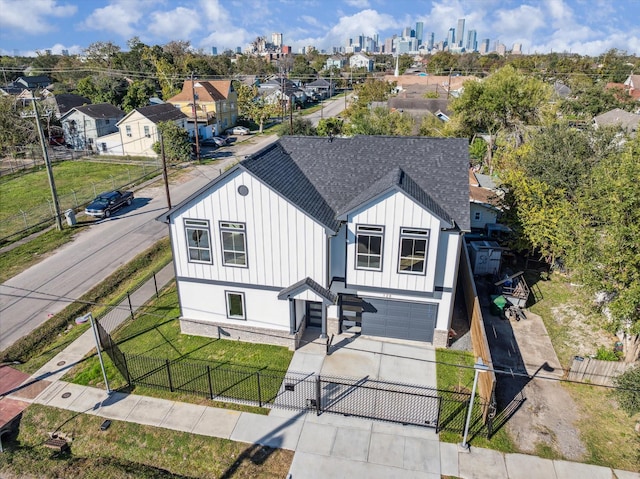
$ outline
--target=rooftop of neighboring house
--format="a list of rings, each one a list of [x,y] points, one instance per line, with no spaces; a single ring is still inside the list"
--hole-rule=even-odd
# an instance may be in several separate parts
[[[458,76],[438,75],[429,75],[425,76],[419,75],[400,75],[396,77],[392,74],[389,74],[384,77],[390,83],[395,82],[399,87],[406,88],[414,88],[418,86],[431,86],[433,89],[436,86],[443,88],[445,92],[448,88],[452,91],[461,89],[464,82],[470,80],[478,81],[478,78],[473,76]]]
[[[640,120],[640,115],[628,112],[619,108],[617,108],[594,117],[594,122],[599,126],[614,126],[619,125],[627,131],[637,131]]]
[[[83,113],[85,115],[95,119],[107,119],[122,118],[125,114],[122,110],[108,103],[100,103],[98,104],[92,104],[75,107],[68,111],[64,116],[70,115],[73,110]]]
[[[73,108],[75,108],[84,105],[91,104],[91,100],[85,97],[79,95],[73,94],[65,93],[63,94],[58,94],[54,96],[54,101],[56,102],[60,115],[63,115]]]
[[[188,117],[172,104],[168,103],[163,103],[137,108],[136,111],[149,120],[156,124],[165,121],[173,121],[186,118]]]
[[[226,100],[230,92],[232,91],[231,80],[184,80],[182,91],[173,97],[167,100],[168,103],[177,102],[192,102],[195,92],[196,101],[203,102],[212,102]]]
[[[467,232],[470,227],[468,164],[468,143],[466,139],[413,137],[361,136],[339,138],[286,136],[241,162],[237,167],[249,172],[332,231],[337,231],[347,214],[389,192],[401,191],[443,220],[444,224]],[[185,204],[198,197],[212,185],[210,184],[186,200]]]
[[[482,186],[477,176],[482,176],[484,180],[491,178],[486,175],[480,175],[476,173],[471,169],[469,169],[469,196],[471,202],[484,204],[493,206],[494,207],[499,207],[501,196],[499,192],[495,190],[495,184],[491,180],[492,187]]]

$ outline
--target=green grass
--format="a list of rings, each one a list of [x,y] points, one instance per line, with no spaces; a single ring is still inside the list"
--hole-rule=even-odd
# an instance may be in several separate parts
[[[437,371],[437,385],[439,390],[452,390],[470,393],[473,385],[474,375],[474,356],[471,352],[442,349],[436,349]],[[478,433],[478,426],[470,428],[469,443],[473,446],[492,449],[507,453],[518,452],[514,443],[508,435],[504,427],[498,430],[490,439]],[[440,441],[459,444],[462,440],[462,434],[445,430],[440,432]],[[468,410],[465,406],[457,411],[457,415],[452,418],[452,423],[464,424]],[[472,424],[481,413],[479,404],[476,400],[472,417]]]
[[[289,451],[239,443],[225,439],[204,436],[114,420],[107,431],[99,431],[103,418],[34,404],[25,411],[20,423],[18,437],[8,441],[7,436],[3,437],[4,453],[0,454],[0,477],[81,477],[85,479],[103,479],[218,478],[222,477],[242,479],[260,478],[281,478],[286,476],[293,458],[293,452]],[[50,433],[55,431],[74,438],[70,445],[70,454],[54,454],[42,445]]]

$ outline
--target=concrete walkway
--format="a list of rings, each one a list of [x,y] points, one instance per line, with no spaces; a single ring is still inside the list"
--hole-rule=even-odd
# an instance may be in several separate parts
[[[442,475],[465,478],[510,479],[561,479],[579,477],[594,479],[640,479],[640,474],[566,461],[556,461],[520,454],[504,454],[491,450],[472,447],[470,452],[462,451],[454,444],[442,443],[433,429],[367,420],[326,413],[318,416],[314,413],[273,409],[267,416],[118,392],[108,394],[101,389],[67,383],[60,379],[68,369],[81,360],[95,345],[91,329],[44,366],[20,387],[9,394],[10,398],[94,415],[118,421],[124,421],[296,451],[289,473],[292,479],[343,478],[365,477],[369,479],[408,478],[440,479]],[[419,347],[411,353],[411,348],[405,345],[365,340],[359,343],[348,341],[327,357],[324,344],[311,342],[294,354],[291,368],[300,371],[320,371],[344,374],[336,360],[356,353],[356,345],[364,351],[363,372],[375,370],[377,378],[421,382],[418,367],[411,371],[406,358],[410,353],[429,361],[431,353]],[[136,310],[155,294],[155,283],[151,280],[131,295],[132,307]],[[111,330],[129,316],[126,300],[101,321]],[[162,287],[173,278],[173,267],[169,265],[158,273],[158,288]],[[435,372],[428,374],[434,379]]]

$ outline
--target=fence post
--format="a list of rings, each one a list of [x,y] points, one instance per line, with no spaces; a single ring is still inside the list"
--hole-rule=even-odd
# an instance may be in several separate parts
[[[23,220],[24,222],[25,228],[28,228],[27,215],[21,208],[20,211],[21,212],[23,216]]]
[[[123,364],[127,375],[126,380],[127,378],[127,386],[130,387],[131,387],[131,376],[129,371],[128,364],[126,358],[126,356],[124,352],[122,352]]]
[[[74,190],[72,190],[72,192],[74,200],[74,205],[76,208],[78,207],[78,203],[76,191]]]
[[[322,410],[321,405],[321,379],[319,374],[317,375],[316,376],[316,411],[318,416],[320,415]]]
[[[257,382],[257,386],[259,407],[262,407],[261,392],[260,374],[258,370],[256,373]]]
[[[156,272],[154,272],[153,275],[155,290],[157,300],[159,298],[158,287],[157,283]]]
[[[206,367],[208,380],[209,392],[210,399],[213,400],[213,392],[211,376],[210,367],[208,364]]]
[[[128,301],[131,317],[132,321],[134,318],[134,312],[132,306],[130,295],[128,291],[127,290],[127,295]]]
[[[93,196],[96,197],[97,195],[95,183],[92,183],[93,192]]]
[[[170,390],[172,392],[174,392],[172,381],[172,379],[170,369],[170,362],[167,358],[166,362],[167,372]]]

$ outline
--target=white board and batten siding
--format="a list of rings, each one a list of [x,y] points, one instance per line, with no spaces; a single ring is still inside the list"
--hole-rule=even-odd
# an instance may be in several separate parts
[[[308,276],[322,285],[326,282],[327,253],[325,228],[248,172],[238,169],[182,208],[173,218],[171,226],[177,276],[199,280],[226,283],[220,286],[216,285],[196,286],[194,281],[183,281],[179,284],[183,317],[192,317],[197,314],[216,321],[225,319],[224,291],[234,290],[245,293],[247,321],[267,321],[270,327],[289,327],[289,311],[287,301],[278,300],[276,288],[285,288]],[[220,221],[245,224],[247,260],[247,267],[223,266],[220,227]],[[209,220],[213,264],[189,263],[184,224],[184,219]],[[240,186],[248,187],[248,193],[245,197],[237,191]],[[253,297],[260,297],[261,304],[251,307]],[[234,283],[241,285],[251,285],[251,288],[233,288]],[[209,295],[208,301],[198,298],[199,293]],[[195,313],[198,308],[203,308],[202,313]]]
[[[401,192],[390,192],[356,211],[348,216],[348,239],[346,267],[348,284],[388,289],[411,291],[434,292],[436,263],[446,260],[438,257],[438,245],[440,238],[441,221],[423,207]],[[400,228],[429,229],[428,248],[426,262],[426,274],[398,274],[400,238]],[[382,258],[382,271],[373,271],[356,269],[356,225],[367,225],[384,226],[384,232]]]

